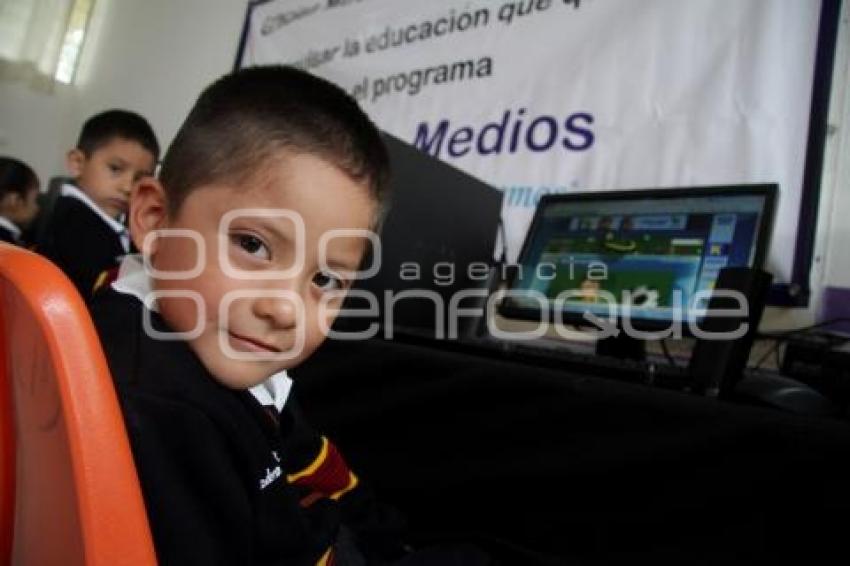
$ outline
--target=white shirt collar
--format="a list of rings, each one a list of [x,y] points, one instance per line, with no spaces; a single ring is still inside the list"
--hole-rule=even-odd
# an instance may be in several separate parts
[[[124,257],[119,267],[118,277],[111,284],[112,288],[119,293],[132,295],[148,307],[155,312],[159,312],[155,303],[151,304],[146,303],[146,299],[152,291],[152,287],[149,275],[145,269],[141,254],[131,254]]]
[[[20,240],[20,238],[22,233],[19,227],[13,222],[4,216],[0,215],[0,227],[6,228],[7,230],[11,232],[13,236],[16,240]]]
[[[61,195],[77,199],[87,205],[93,211],[101,217],[116,233],[121,234],[126,233],[126,227],[120,222],[106,214],[89,196],[77,187],[71,184],[66,183],[61,186]]]
[[[156,312],[157,308],[155,303],[148,305],[145,298],[152,292],[150,277],[146,271],[140,254],[126,255],[120,266],[118,277],[111,285],[114,290],[123,294],[128,294],[136,298]],[[252,395],[263,405],[274,405],[278,412],[283,409],[290,393],[293,381],[288,377],[286,369],[271,376],[261,383],[249,389]]]
[[[293,382],[288,376],[286,370],[282,371],[272,375],[262,383],[253,387],[249,390],[254,397],[264,406],[273,405],[278,412],[282,411],[289,396]]]

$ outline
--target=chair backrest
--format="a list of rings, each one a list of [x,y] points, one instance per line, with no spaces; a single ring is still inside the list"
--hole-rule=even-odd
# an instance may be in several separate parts
[[[85,305],[70,281],[49,261],[21,248],[0,244],[0,427],[0,553],[0,563],[25,564],[149,565],[156,562],[141,492],[112,380],[95,330]]]

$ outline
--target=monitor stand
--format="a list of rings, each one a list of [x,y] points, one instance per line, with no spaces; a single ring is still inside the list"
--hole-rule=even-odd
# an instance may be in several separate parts
[[[622,326],[618,321],[618,326],[619,334],[615,337],[604,338],[596,342],[596,354],[600,356],[615,357],[613,358],[643,361],[646,359],[646,350],[644,340],[638,339],[630,336],[623,330]]]

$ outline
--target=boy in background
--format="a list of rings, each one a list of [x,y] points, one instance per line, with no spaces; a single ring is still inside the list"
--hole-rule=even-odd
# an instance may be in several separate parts
[[[202,94],[165,155],[159,179],[144,178],[132,192],[129,223],[132,237],[142,256],[125,257],[117,280],[93,302],[93,314],[117,387],[160,563],[167,564],[405,564],[489,564],[486,555],[462,544],[411,553],[401,541],[402,523],[397,514],[377,504],[331,442],[311,429],[298,411],[287,372],[311,355],[324,339],[367,250],[369,233],[379,224],[385,199],[388,158],[376,128],[348,95],[334,85],[291,67],[256,67],[222,77]]]
[[[25,245],[22,235],[23,230],[27,228],[38,212],[37,198],[39,193],[39,181],[37,176],[31,168],[20,160],[9,157],[0,157],[0,241],[21,245]]]
[[[73,184],[63,184],[60,195],[53,206],[37,244],[37,250],[58,265],[73,282],[84,299],[89,300],[108,272],[117,268],[121,260],[130,250],[130,239],[124,223],[132,187],[142,178],[153,174],[159,154],[159,147],[155,134],[146,120],[137,114],[123,110],[109,110],[91,117],[84,124],[75,148],[67,153],[66,165],[74,180]]]

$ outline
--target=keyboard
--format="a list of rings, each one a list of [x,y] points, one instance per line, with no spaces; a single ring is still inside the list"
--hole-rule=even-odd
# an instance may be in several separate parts
[[[459,352],[565,371],[573,373],[613,379],[682,391],[690,391],[692,384],[690,372],[687,367],[672,365],[664,358],[648,355],[646,360],[631,360],[597,355],[589,346],[568,344],[560,341],[544,339],[524,342],[499,340],[491,338],[467,338],[460,341],[398,335],[395,339]]]

